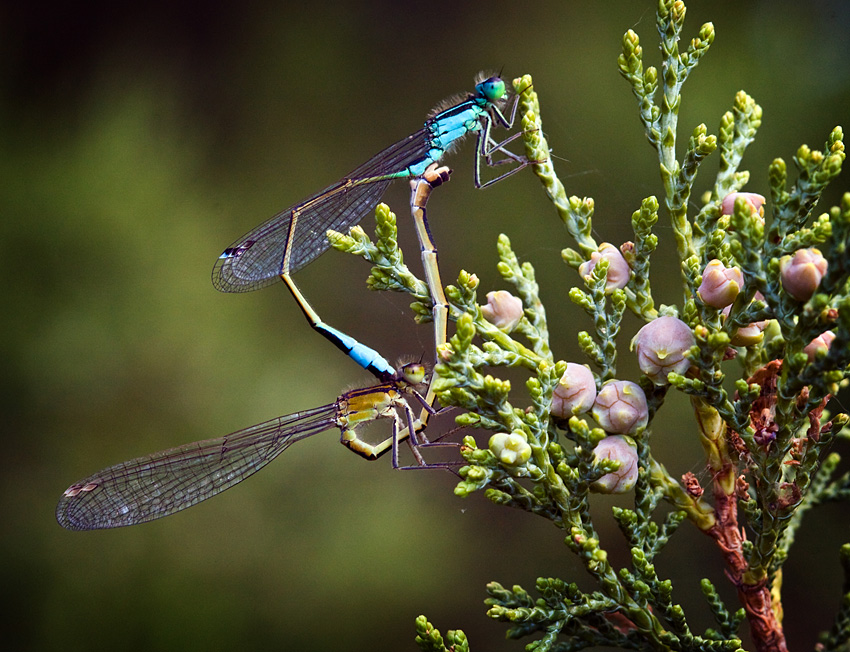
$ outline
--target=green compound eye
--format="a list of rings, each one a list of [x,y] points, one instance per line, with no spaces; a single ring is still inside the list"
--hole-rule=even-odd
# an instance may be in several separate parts
[[[491,102],[495,101],[504,97],[506,89],[504,81],[498,77],[492,77],[480,83],[476,86],[477,92],[487,100]]]
[[[420,363],[408,363],[402,367],[401,372],[402,372],[401,377],[408,383],[414,385],[420,384],[424,381],[426,374],[425,366]]]

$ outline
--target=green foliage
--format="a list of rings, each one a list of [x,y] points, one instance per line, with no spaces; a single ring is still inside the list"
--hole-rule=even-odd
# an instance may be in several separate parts
[[[420,649],[424,652],[469,652],[469,646],[465,635],[462,630],[452,630],[448,631],[445,640],[439,631],[423,616],[419,616],[416,620],[416,625],[417,635],[415,640]]]
[[[682,86],[715,40],[714,27],[708,22],[682,50],[685,6],[680,0],[660,0],[656,17],[662,56],[661,70],[645,66],[637,33],[626,32],[618,68],[633,90],[644,132],[659,159],[662,200],[646,197],[631,217],[634,239],[619,248],[632,273],[624,287],[610,287],[611,261],[597,256],[600,248],[593,236],[594,200],[567,195],[550,158],[535,87],[529,75],[515,80],[525,154],[576,246],[562,251],[564,261],[583,276],[568,296],[586,315],[591,328],[578,333],[578,345],[593,369],[597,388],[618,377],[617,343],[627,309],[643,322],[674,315],[692,329],[695,343],[686,355],[692,366],[686,374],[670,373],[662,385],[641,376],[650,425],[630,431],[638,449],[633,508],[615,508],[612,514],[631,550],[630,564],[614,568],[590,514],[594,483],[605,475],[623,471],[623,460],[597,459],[593,449],[608,435],[587,412],[558,417],[550,412],[552,397],[568,365],[551,354],[547,320],[532,265],[518,260],[506,235],[499,236],[497,270],[521,301],[525,314],[510,333],[487,321],[478,303],[479,278],[465,270],[445,292],[455,333],[439,350],[433,389],[442,405],[460,409],[459,426],[497,433],[483,449],[472,435],[464,438],[460,451],[465,461],[455,493],[463,498],[481,490],[491,502],[539,514],[554,524],[597,588],[589,593],[562,579],[540,578],[535,596],[522,588],[488,584],[488,616],[508,624],[508,638],[533,637],[527,651],[574,650],[601,645],[632,649],[740,650],[740,627],[746,617],[757,649],[781,649],[781,570],[806,512],[820,503],[850,499],[850,473],[835,477],[839,457],[827,450],[850,422],[846,414],[829,415],[823,410],[845,381],[850,360],[850,267],[846,250],[850,232],[850,193],[822,216],[812,214],[825,188],[839,173],[845,157],[841,127],[832,130],[821,152],[802,145],[793,160],[798,173],[790,186],[785,163],[779,158],[770,165],[770,215],[741,192],[750,175],[739,166],[762,121],[762,109],[746,92],[738,91],[715,136],[702,123],[692,130],[679,159],[677,145]],[[730,611],[707,578],[698,587],[717,626],[695,633],[682,607],[673,600],[673,583],[660,575],[653,562],[686,519],[715,542],[743,602]],[[671,388],[689,396],[711,480],[711,502],[695,477],[673,478],[651,452],[652,421]],[[375,244],[357,227],[349,235],[329,234],[335,247],[366,258],[374,265],[369,281],[370,288],[408,292],[418,320],[430,319],[432,302],[425,285],[405,267],[397,244],[394,214],[381,205]],[[659,243],[655,231],[661,205],[671,223],[680,259],[681,303],[657,307],[650,282],[650,260]],[[801,301],[785,289],[784,258],[816,246],[827,263],[810,298]],[[700,293],[706,266],[713,258],[743,273],[744,283],[725,313],[704,302]],[[821,640],[824,650],[845,649],[850,635],[850,578],[833,627]],[[423,650],[468,649],[462,634],[446,647],[437,630],[420,617],[417,641]],[[698,210],[689,213],[700,167],[715,152],[721,161]],[[513,398],[511,381],[498,375],[506,367],[526,372],[525,396]],[[815,353],[806,347],[827,330],[835,337],[830,346]],[[501,445],[508,436],[527,455],[505,455]],[[741,538],[738,511],[749,529],[748,540]],[[846,572],[850,553],[845,545],[841,558]]]

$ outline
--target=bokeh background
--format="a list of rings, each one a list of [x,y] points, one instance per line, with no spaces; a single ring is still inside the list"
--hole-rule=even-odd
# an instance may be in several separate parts
[[[335,431],[293,447],[267,470],[231,492],[182,514],[137,528],[91,533],[64,532],[54,521],[54,504],[67,485],[106,465],[189,441],[215,436],[285,413],[331,402],[342,390],[370,379],[309,328],[281,285],[246,295],[220,295],[208,280],[212,264],[223,248],[260,221],[341,176],[380,149],[415,130],[440,98],[468,90],[478,69],[503,69],[505,78],[532,73],[558,170],[570,194],[595,197],[598,240],[628,240],[629,217],[644,196],[660,193],[656,161],[641,132],[633,96],[615,68],[621,35],[631,27],[640,33],[649,62],[658,62],[653,2],[337,2],[117,2],[5,2],[0,9],[0,264],[4,281],[2,319],[2,527],[3,647],[12,650],[336,650],[413,649],[413,618],[425,612],[441,629],[464,628],[477,650],[521,650],[483,613],[486,581],[532,587],[538,575],[564,577],[592,589],[553,526],[528,514],[498,509],[481,497],[453,498],[454,477],[444,472],[393,472],[387,459],[369,464],[339,447]],[[687,39],[708,19],[715,23],[718,39],[685,88],[680,124],[683,141],[700,121],[713,130],[742,87],[764,107],[764,124],[744,163],[753,173],[748,189],[766,194],[766,166],[775,155],[789,160],[801,142],[820,148],[831,128],[850,118],[850,4],[833,1],[689,2]],[[523,173],[482,192],[472,188],[470,145],[451,160],[455,177],[430,203],[430,218],[447,281],[462,268],[479,273],[484,290],[504,287],[495,271],[495,237],[508,233],[519,256],[536,266],[557,357],[577,360],[576,333],[591,326],[566,297],[576,279],[558,255],[571,242],[532,174]],[[412,325],[406,299],[367,292],[365,262],[332,251],[298,275],[298,281],[324,317],[390,356],[427,353],[432,344],[430,327]],[[827,627],[841,589],[836,547],[848,538],[848,507],[825,506],[811,514],[785,569],[786,623],[791,647],[811,646],[816,632]],[[733,600],[715,551],[687,523],[657,562],[698,631],[711,624],[696,582],[708,576]],[[707,483],[686,402],[673,400],[655,426],[655,451],[675,475],[694,470]],[[656,301],[678,303],[670,231],[661,218]],[[385,196],[397,211],[409,260],[418,269],[404,183]],[[597,508],[604,542],[617,564],[626,560],[625,546],[607,517],[613,500],[600,499]],[[826,197],[829,206],[850,186],[846,172]],[[717,163],[713,160],[701,174],[704,190]],[[634,373],[624,349],[623,374]]]

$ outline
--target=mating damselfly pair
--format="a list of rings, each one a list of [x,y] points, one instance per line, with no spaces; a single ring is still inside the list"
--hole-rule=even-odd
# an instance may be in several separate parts
[[[65,528],[82,530],[125,526],[161,518],[218,494],[258,471],[294,442],[335,427],[340,428],[342,443],[371,460],[392,449],[395,468],[426,468],[418,448],[430,444],[422,432],[429,415],[435,413],[430,385],[423,395],[425,371],[421,364],[407,364],[397,371],[378,352],[322,321],[290,277],[329,248],[328,230],[347,230],[374,209],[391,181],[412,178],[412,210],[434,308],[436,345],[445,341],[447,305],[440,280],[436,252],[425,218],[425,207],[432,188],[448,178],[448,170],[436,166],[466,135],[477,134],[474,182],[481,189],[522,169],[529,161],[504,148],[518,133],[499,143],[490,134],[494,124],[511,129],[517,106],[516,97],[510,110],[507,90],[501,78],[494,76],[477,82],[474,93],[437,111],[420,130],[390,146],[334,184],[272,217],[228,247],[215,264],[212,283],[223,292],[242,292],[262,288],[281,278],[293,295],[311,326],[378,379],[379,384],[345,393],[331,404],[285,416],[215,439],[188,444],[109,467],[69,487],[57,505],[57,519]],[[379,419],[392,420],[392,436],[373,447],[360,440],[356,432],[358,425]],[[514,163],[504,174],[482,183],[480,172],[482,159],[489,166]],[[399,467],[398,443],[407,438],[418,466]],[[414,414],[410,402],[423,408],[419,419]]]

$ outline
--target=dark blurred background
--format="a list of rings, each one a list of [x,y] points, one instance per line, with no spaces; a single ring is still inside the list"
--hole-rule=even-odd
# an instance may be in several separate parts
[[[281,285],[246,295],[222,295],[208,280],[216,255],[243,232],[341,176],[387,145],[419,128],[431,107],[446,95],[469,90],[478,69],[503,69],[505,78],[531,72],[542,103],[544,125],[568,194],[595,197],[597,238],[617,243],[629,238],[629,218],[644,196],[661,194],[656,161],[643,136],[630,89],[616,71],[621,35],[631,27],[640,34],[649,62],[658,63],[653,1],[559,2],[416,3],[379,1],[334,3],[190,2],[5,2],[0,9],[0,237],[4,283],[3,340],[2,568],[4,648],[18,650],[342,650],[413,649],[413,618],[425,612],[441,629],[464,628],[476,650],[519,650],[522,643],[504,641],[504,627],[484,616],[484,584],[491,579],[532,589],[536,576],[559,576],[593,589],[549,522],[497,508],[478,495],[463,501],[452,496],[455,479],[445,472],[393,472],[388,459],[369,464],[343,450],[334,431],[295,446],[260,476],[212,501],[160,522],[116,531],[71,534],[54,522],[54,505],[66,486],[106,465],[181,443],[220,435],[278,415],[330,402],[345,388],[369,382],[367,375],[311,331]],[[747,189],[767,195],[765,169],[774,156],[790,159],[801,142],[820,149],[832,127],[850,118],[850,4],[833,1],[692,2],[685,41],[711,19],[718,39],[685,88],[680,124],[681,143],[701,121],[714,133],[737,90],[744,88],[764,107],[764,124],[744,163],[753,175]],[[463,267],[482,277],[482,292],[504,287],[495,270],[495,237],[508,233],[520,258],[536,265],[557,358],[580,360],[575,333],[592,326],[566,297],[577,277],[560,261],[560,249],[572,244],[532,173],[523,173],[480,193],[472,187],[470,143],[451,162],[456,174],[428,207],[447,282]],[[380,349],[387,356],[430,354],[432,332],[412,324],[406,298],[368,293],[363,284],[369,268],[362,261],[330,251],[296,279],[325,318]],[[848,507],[825,506],[811,514],[785,569],[786,623],[791,648],[812,645],[816,632],[828,626],[841,589],[836,547],[848,538]],[[715,549],[687,523],[656,563],[699,631],[712,624],[696,583],[708,576],[733,600]],[[675,475],[694,470],[708,484],[686,401],[674,396],[653,429],[656,454]],[[655,266],[657,302],[681,303],[666,216],[657,228],[663,245]],[[599,499],[597,509],[604,544],[619,565],[626,561],[625,543],[611,525],[610,506],[629,500]],[[419,270],[403,183],[384,198],[397,210],[409,263]],[[845,172],[823,204],[832,205],[850,184]],[[700,175],[704,191],[717,165],[716,156]],[[623,376],[635,373],[623,337]]]

